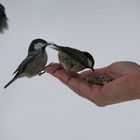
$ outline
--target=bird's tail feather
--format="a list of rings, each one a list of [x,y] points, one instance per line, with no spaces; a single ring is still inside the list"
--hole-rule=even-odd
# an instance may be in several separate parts
[[[18,78],[16,76],[3,87],[6,88]]]

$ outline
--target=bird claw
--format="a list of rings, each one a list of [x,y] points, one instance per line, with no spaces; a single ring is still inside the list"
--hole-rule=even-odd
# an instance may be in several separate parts
[[[54,62],[52,62],[46,66],[45,66],[44,70],[45,69],[50,66],[54,64]]]
[[[44,67],[45,68],[37,74],[40,76],[46,72],[43,70],[45,69],[55,63],[53,62],[51,62],[51,63]]]
[[[46,72],[44,71],[42,71],[37,74],[40,76]]]

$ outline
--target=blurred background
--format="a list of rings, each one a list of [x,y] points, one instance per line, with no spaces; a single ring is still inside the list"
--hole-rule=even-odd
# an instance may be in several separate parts
[[[140,101],[138,100],[118,104],[101,108],[97,106],[85,99],[78,96],[56,79],[47,73],[41,76],[42,77],[37,76],[31,79],[23,78],[16,81],[6,89],[2,87],[13,77],[12,74],[27,54],[27,50],[31,41],[36,38],[42,38],[54,42],[58,44],[76,48],[82,50],[88,51],[94,56],[96,63],[95,68],[103,67],[117,61],[133,61],[140,64],[140,0],[65,0],[1,0],[1,3],[5,6],[8,19],[9,29],[2,34],[0,34],[0,63],[1,67],[0,80],[1,78],[0,87],[0,140],[94,140],[119,140],[140,140],[140,109]],[[58,62],[56,51],[46,48],[49,56],[48,64],[51,62]]]

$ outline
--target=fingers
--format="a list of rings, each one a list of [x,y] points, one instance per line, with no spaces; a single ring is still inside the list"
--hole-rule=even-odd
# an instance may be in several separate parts
[[[81,96],[85,98],[89,98],[91,91],[91,87],[87,82],[87,81],[82,79],[78,77],[73,77],[73,75],[72,75],[66,71],[64,70],[59,70],[55,72],[54,76],[56,77],[63,83],[70,88],[76,93]]]
[[[73,73],[67,72],[65,69],[64,71],[63,67],[59,64],[56,63],[46,68],[45,71],[49,73],[60,80],[62,82],[66,85],[70,87],[73,90],[79,93],[80,92],[86,92],[90,91],[90,86],[86,81],[81,79],[80,77],[76,76],[77,77],[73,76]]]
[[[85,98],[85,96],[81,93],[79,89],[76,88],[67,83],[67,82],[60,80],[61,82],[67,86],[77,94],[80,96]]]
[[[58,69],[63,69],[62,65],[57,63],[55,63],[45,68],[44,71],[45,71],[53,75]]]
[[[81,92],[83,95],[88,92],[89,94],[91,91],[91,86],[86,82],[88,81],[81,79],[78,75],[77,77],[73,77],[73,73],[68,72],[62,68],[63,67],[59,64],[54,64],[50,66],[45,69],[48,73],[52,74],[52,75],[60,80],[66,85],[68,86],[77,92]]]
[[[69,84],[69,81],[73,75],[74,74],[69,73],[63,69],[62,65],[56,63],[46,68],[45,71],[49,73],[60,80],[60,81],[71,89],[80,96],[84,97],[84,96],[78,88]]]
[[[84,94],[83,95],[88,92],[92,92],[89,90],[91,90],[91,86],[84,80],[83,80],[76,78],[71,78],[70,80],[69,78],[68,85],[69,85],[73,87],[74,88],[79,89],[80,92]]]
[[[56,63],[57,64],[54,64],[46,68],[45,71],[49,73],[60,80],[66,85],[73,89],[73,90],[77,90],[77,92],[81,92],[83,95],[84,97],[86,93],[87,96],[87,92],[90,96],[92,94],[90,94],[91,92],[91,88],[93,88],[93,86],[90,86],[87,81],[83,79],[79,76],[73,77],[73,73],[67,72],[67,71],[63,69],[61,65]],[[98,71],[94,73],[96,74],[97,73],[101,73],[101,70],[96,70]],[[98,87],[100,86],[96,86],[94,87]],[[83,75],[85,74],[86,76],[85,72]],[[103,73],[103,70],[102,71]]]
[[[49,73],[60,80],[63,83],[70,88],[77,94],[80,96],[85,98],[93,102],[97,105],[99,105],[98,101],[100,101],[99,99],[101,95],[100,92],[101,94],[101,86],[96,85],[92,86],[89,85],[86,80],[82,79],[79,75],[75,77],[73,77],[73,73],[68,72],[62,68],[63,67],[59,64],[54,64],[50,66],[45,69],[45,71]]]
[[[96,85],[92,86],[89,85],[86,80],[84,80],[77,78],[70,78],[68,82],[62,81],[62,82],[70,88],[76,93],[80,96],[85,98],[99,106],[103,106],[101,100],[101,86]]]
[[[76,87],[74,86],[76,85],[73,86],[66,82],[62,81],[61,82],[67,86],[72,90],[75,91],[73,92],[80,96],[87,99],[92,102],[96,104],[97,106],[97,104],[96,100],[91,97],[90,97],[85,94],[82,93],[84,92],[82,92]]]

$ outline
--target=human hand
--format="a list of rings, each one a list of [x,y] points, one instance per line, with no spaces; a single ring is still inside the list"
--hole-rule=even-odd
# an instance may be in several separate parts
[[[57,78],[63,83],[70,88],[76,93],[81,96],[93,102],[97,105],[100,106],[104,106],[108,105],[122,102],[136,99],[140,99],[140,67],[138,64],[131,62],[127,61],[123,61],[121,62],[116,62],[106,67],[98,69],[95,69],[95,71],[90,70],[86,71],[83,72],[74,77],[72,73],[68,72],[65,70],[63,68],[60,64],[54,64],[46,68],[46,72],[50,73],[52,75]],[[102,76],[100,75],[104,75],[112,78],[114,80],[102,86],[98,85],[92,85],[92,86],[87,82],[87,78],[95,76]]]

